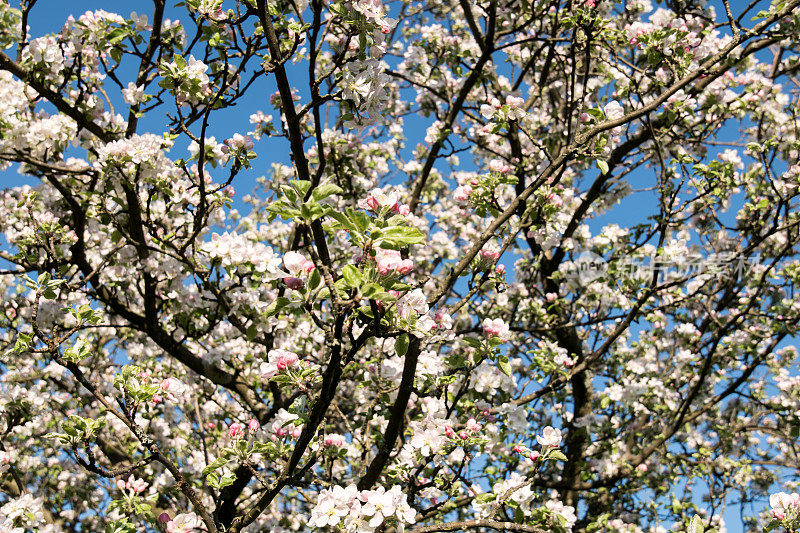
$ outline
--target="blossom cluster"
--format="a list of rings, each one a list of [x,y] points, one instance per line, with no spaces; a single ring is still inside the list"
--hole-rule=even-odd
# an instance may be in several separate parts
[[[341,486],[336,485],[331,489],[323,489],[319,494],[316,505],[311,512],[311,518],[308,524],[312,528],[339,527],[345,531],[355,533],[371,533],[383,525],[394,525],[398,531],[404,531],[405,526],[414,523],[416,512],[408,505],[406,496],[399,485],[394,485],[388,490],[381,486],[373,490],[365,490],[359,491],[355,485]]]

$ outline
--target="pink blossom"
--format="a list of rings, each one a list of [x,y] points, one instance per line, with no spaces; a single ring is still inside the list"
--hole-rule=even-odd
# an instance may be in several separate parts
[[[413,271],[414,265],[410,259],[403,259],[399,251],[379,248],[376,248],[376,253],[375,257],[378,273],[383,276],[389,275],[395,272],[402,275],[408,274]]]
[[[259,430],[260,428],[260,423],[254,418],[252,418],[248,423],[248,428],[251,432],[255,432]]]
[[[161,381],[159,388],[163,395],[168,401],[175,402],[177,398],[183,395],[187,392],[188,387],[179,380],[173,377],[169,377]],[[159,399],[163,401],[163,399],[159,394]]]
[[[562,440],[562,435],[561,431],[550,426],[546,426],[542,431],[542,435],[536,437],[538,443],[543,447],[548,448],[552,448],[559,447]]]
[[[501,254],[499,250],[493,246],[488,246],[480,251],[480,256],[483,261],[493,263],[499,259]]]
[[[800,494],[796,493],[788,494],[784,492],[779,492],[774,494],[770,495],[769,500],[773,517],[778,520],[784,520],[788,515],[797,516],[800,512]]]
[[[384,209],[387,209],[395,212],[399,212],[401,207],[397,192],[393,191],[387,193],[380,189],[377,188],[372,190],[368,196],[358,202],[358,206],[363,209],[377,213]]]
[[[395,271],[402,260],[401,255],[399,251],[379,248],[376,248],[375,260],[378,272],[380,275],[385,276]]]
[[[549,202],[557,207],[561,207],[563,205],[563,201],[561,197],[557,194],[553,193],[549,194],[548,193],[547,199]]]
[[[166,529],[168,533],[193,533],[198,528],[202,527],[202,521],[194,512],[190,513],[180,514],[167,523]]]
[[[506,340],[509,338],[510,334],[509,326],[500,318],[494,319],[485,318],[482,323],[483,333],[490,338],[497,337],[502,340]]]
[[[501,173],[508,173],[510,169],[508,165],[498,159],[494,159],[489,162],[489,168],[492,172]]]
[[[453,198],[458,202],[467,202],[470,196],[473,192],[472,186],[467,185],[463,185],[465,186],[460,186],[455,190]]]
[[[239,438],[244,436],[245,430],[245,426],[240,423],[234,423],[229,426],[228,432],[228,436],[232,438]]]
[[[344,436],[337,434],[326,434],[323,440],[323,445],[327,447],[335,447],[339,448],[344,446],[346,442]]]
[[[300,253],[293,251],[289,251],[284,254],[283,259],[284,268],[294,276],[296,276],[303,271],[306,263],[309,260]]]
[[[506,95],[506,103],[509,107],[514,108],[518,108],[523,106],[525,102],[523,98],[511,95]]]
[[[440,309],[435,313],[434,319],[439,329],[450,330],[453,326],[453,321],[451,315],[447,313],[444,309]]]
[[[281,351],[281,353],[276,357],[275,362],[278,369],[281,370],[288,368],[297,364],[299,359],[296,353],[286,351]]]
[[[281,371],[293,367],[299,363],[299,356],[295,353],[287,350],[279,349],[273,349],[268,354],[268,361],[261,364],[260,369],[262,379],[266,380],[270,379],[276,375]]]

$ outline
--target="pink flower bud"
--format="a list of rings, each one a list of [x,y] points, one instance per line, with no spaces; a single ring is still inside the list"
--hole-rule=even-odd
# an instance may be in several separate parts
[[[239,423],[234,423],[229,427],[228,432],[229,437],[234,438],[241,438],[244,434],[244,425]]]
[[[541,454],[537,451],[533,451],[529,456],[529,457],[532,461],[536,461],[539,459],[540,455]]]
[[[500,258],[500,252],[496,250],[492,249],[483,249],[480,253],[481,259],[488,261],[494,261]]]
[[[255,432],[259,430],[260,428],[260,423],[254,418],[249,421],[248,426],[248,427],[251,432]]]
[[[397,272],[401,274],[407,274],[413,271],[414,266],[412,261],[409,259],[405,259],[400,262],[397,268]]]

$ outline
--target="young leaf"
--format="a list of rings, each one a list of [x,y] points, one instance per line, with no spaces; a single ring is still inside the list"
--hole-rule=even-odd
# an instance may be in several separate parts
[[[410,342],[409,337],[405,332],[396,338],[394,346],[398,356],[403,357],[406,355]]]

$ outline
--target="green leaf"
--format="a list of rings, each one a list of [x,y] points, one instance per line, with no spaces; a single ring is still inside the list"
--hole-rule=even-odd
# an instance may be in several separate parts
[[[547,457],[550,459],[565,461],[567,460],[567,458],[565,454],[559,450],[551,450]]]
[[[396,226],[387,228],[382,231],[382,238],[383,240],[397,244],[417,244],[425,242],[425,235],[419,230],[417,228]]]
[[[605,115],[603,111],[599,109],[598,109],[590,108],[592,109],[587,109],[586,112],[594,117],[599,120],[603,119]]]
[[[500,356],[497,361],[498,368],[506,375],[511,376],[512,371],[507,356]]]
[[[482,346],[482,344],[480,340],[476,338],[472,337],[465,337],[461,339],[464,343],[474,348],[478,348]]]
[[[341,188],[331,183],[325,183],[320,185],[312,191],[312,199],[318,202],[330,196],[335,194],[339,194],[343,192]]]
[[[202,470],[202,474],[207,475],[212,472],[228,463],[229,460],[225,454],[215,460]]]
[[[321,276],[318,270],[314,269],[311,274],[308,285],[310,290],[315,290],[321,283]]]
[[[409,336],[405,332],[396,338],[394,346],[398,356],[403,357],[406,355],[410,342]]]
[[[278,297],[273,303],[268,306],[265,312],[266,316],[269,317],[276,315],[281,309],[290,303],[289,298],[283,297]]]
[[[326,214],[336,220],[340,224],[341,228],[346,229],[352,231],[358,231],[358,227],[343,213],[331,208],[327,210]]]
[[[379,285],[375,283],[370,283],[361,287],[360,290],[361,293],[364,298],[369,298],[373,299],[379,294],[383,292],[383,288]]]
[[[252,341],[255,337],[257,334],[257,328],[255,323],[254,323],[249,326],[248,327],[246,331],[246,336],[248,341]]]
[[[482,493],[484,494],[477,495],[474,499],[475,502],[480,504],[487,503],[496,499],[496,494],[492,493]]]
[[[704,533],[704,526],[702,521],[699,516],[695,515],[690,521],[687,531],[687,533]]]
[[[597,160],[596,162],[598,167],[603,174],[608,174],[609,170],[609,166],[607,162],[602,160]]]
[[[299,193],[299,197],[303,198],[311,186],[311,182],[307,180],[292,180],[288,183]]]
[[[346,265],[343,269],[343,278],[347,287],[353,288],[357,288],[362,285],[363,279],[361,272],[357,268],[352,265]]]
[[[135,533],[137,528],[125,519],[121,519],[114,522],[107,524],[104,530],[105,533]]]

